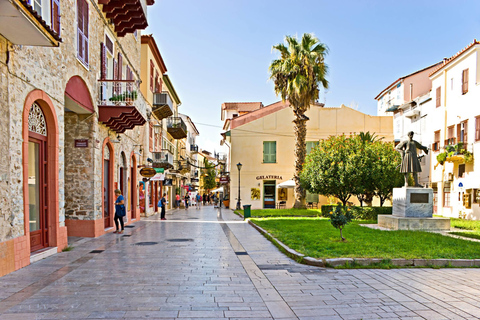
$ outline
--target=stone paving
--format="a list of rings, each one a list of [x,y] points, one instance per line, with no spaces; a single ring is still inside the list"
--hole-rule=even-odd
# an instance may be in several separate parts
[[[158,215],[138,221],[122,235],[108,234],[96,239],[81,239],[73,243],[74,250],[57,254],[0,278],[0,319],[180,319],[184,320],[207,319],[284,319],[476,319],[480,319],[480,269],[455,269],[335,270],[302,265],[286,257],[252,227],[228,210],[219,210],[207,205],[200,210],[174,210],[166,214],[168,221],[160,221]]]

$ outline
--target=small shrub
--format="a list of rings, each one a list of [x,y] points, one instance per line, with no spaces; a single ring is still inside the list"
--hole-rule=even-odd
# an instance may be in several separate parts
[[[377,216],[380,214],[392,214],[392,207],[368,207],[352,206],[348,208],[350,208],[353,216],[353,219],[358,220],[377,220]],[[322,205],[321,212],[323,217],[330,217],[329,212],[333,211],[338,205]]]
[[[345,226],[353,219],[353,216],[350,208],[348,208],[344,207],[340,204],[336,206],[335,210],[330,212],[330,221],[332,225],[340,231],[340,236],[343,242],[345,239],[343,236],[342,231]]]

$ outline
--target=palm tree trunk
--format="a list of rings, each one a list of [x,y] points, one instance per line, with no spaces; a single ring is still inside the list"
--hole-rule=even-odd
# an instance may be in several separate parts
[[[294,176],[295,186],[294,191],[295,201],[294,208],[302,209],[306,208],[305,201],[305,190],[301,189],[300,180],[300,174],[302,170],[305,159],[306,153],[306,122],[308,118],[304,120],[303,113],[297,112],[296,114],[294,111],[295,118],[294,122],[295,142],[295,171]]]

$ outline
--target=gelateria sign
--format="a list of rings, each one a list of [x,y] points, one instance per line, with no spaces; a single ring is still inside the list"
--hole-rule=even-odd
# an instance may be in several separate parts
[[[256,176],[256,180],[283,180],[282,176],[274,175],[268,175],[264,176]]]

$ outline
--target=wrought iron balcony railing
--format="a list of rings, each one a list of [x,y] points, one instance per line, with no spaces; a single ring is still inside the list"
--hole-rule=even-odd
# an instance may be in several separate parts
[[[134,105],[137,100],[138,96],[138,82],[134,80],[99,80],[98,87],[99,85],[99,91],[98,104],[102,106],[130,106]]]
[[[152,111],[159,120],[169,117],[173,115],[174,111],[173,103],[169,93],[167,92],[164,92],[160,93],[154,93],[153,100],[153,107]]]
[[[153,167],[169,169],[174,167],[174,165],[173,154],[168,150],[162,149],[162,151],[160,152],[154,152],[152,153],[153,159]]]
[[[167,130],[170,135],[175,139],[182,139],[187,137],[187,128],[185,123],[181,117],[171,117],[167,119]]]

